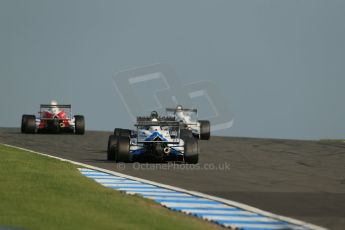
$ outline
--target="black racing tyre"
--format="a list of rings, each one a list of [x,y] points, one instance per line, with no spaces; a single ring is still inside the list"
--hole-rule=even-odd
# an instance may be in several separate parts
[[[22,115],[21,126],[21,133],[24,133],[25,131],[26,124],[27,120],[27,116],[29,115]]]
[[[36,127],[36,117],[33,115],[23,115],[22,120],[22,126],[21,128],[23,133],[31,133],[31,134],[35,133]]]
[[[126,137],[130,138],[131,132],[131,130],[127,129],[121,129],[120,132],[120,136]]]
[[[115,161],[116,157],[116,153],[117,143],[118,139],[117,141],[117,136],[113,135],[110,135],[108,140],[107,153],[107,160],[111,161]]]
[[[114,131],[114,135],[116,136],[120,136],[120,133],[122,129],[120,128],[115,128]]]
[[[116,162],[123,162],[127,163],[132,162],[132,156],[130,152],[130,140],[128,137],[120,136],[117,139],[116,157]]]
[[[210,138],[210,122],[207,120],[201,120],[199,121],[200,125],[200,139],[203,140],[209,140]]]
[[[185,140],[184,141],[184,159],[185,163],[192,164],[197,164],[198,162],[199,148],[198,144],[198,140],[192,137],[190,137]]]
[[[85,132],[85,121],[84,116],[80,115],[76,115],[74,116],[75,120],[75,134],[79,135],[83,135]]]

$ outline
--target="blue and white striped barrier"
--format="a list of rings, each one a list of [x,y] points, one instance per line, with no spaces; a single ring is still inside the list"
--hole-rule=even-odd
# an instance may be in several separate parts
[[[252,211],[237,207],[215,200],[191,194],[187,192],[183,192],[136,180],[110,174],[91,169],[79,168],[80,172],[85,176],[94,180],[104,186],[110,188],[129,194],[136,194],[155,201],[163,206],[175,211],[179,211],[187,214],[196,216],[202,219],[213,222],[232,229],[255,230],[279,230],[299,230],[314,229],[302,225],[298,225],[290,222],[257,213]]]

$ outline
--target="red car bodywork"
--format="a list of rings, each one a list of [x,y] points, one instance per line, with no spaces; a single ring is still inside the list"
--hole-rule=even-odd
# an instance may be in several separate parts
[[[46,127],[47,121],[46,119],[57,119],[62,120],[64,127],[68,127],[70,126],[69,119],[65,112],[63,111],[58,112],[60,113],[55,114],[49,111],[44,111],[46,112],[43,112],[41,120],[38,128],[40,129],[44,129]]]

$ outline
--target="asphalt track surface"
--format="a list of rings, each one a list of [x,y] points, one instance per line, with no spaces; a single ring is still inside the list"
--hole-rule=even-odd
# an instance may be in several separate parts
[[[345,143],[338,141],[307,141],[222,137],[212,137],[210,141],[200,141],[200,164],[195,168],[182,164],[118,164],[106,161],[106,152],[107,140],[110,132],[101,132],[89,131],[83,136],[72,135],[34,134],[20,134],[19,128],[0,128],[0,143],[5,143],[92,165],[165,184],[179,187],[212,195],[244,203],[274,213],[302,220],[331,229],[345,230]]]

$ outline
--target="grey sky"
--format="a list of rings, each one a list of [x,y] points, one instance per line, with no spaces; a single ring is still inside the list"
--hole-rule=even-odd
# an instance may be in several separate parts
[[[117,126],[131,126],[131,121],[112,84],[112,75],[124,69],[156,63],[169,63],[184,83],[210,79],[218,87],[234,117],[234,126],[216,134],[220,135],[306,139],[333,138],[345,138],[345,32],[345,1],[278,1],[182,0],[166,1],[156,0],[136,1],[132,0],[112,1],[65,0],[61,1],[37,0],[26,1],[10,0],[0,0],[0,106],[1,110],[0,127],[19,126],[22,113],[36,113],[40,103],[46,103],[53,99],[66,103],[72,103],[74,112],[86,115],[88,129],[99,130],[111,130]]]

